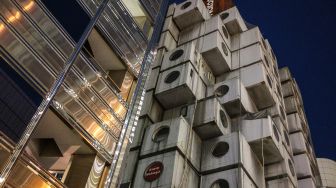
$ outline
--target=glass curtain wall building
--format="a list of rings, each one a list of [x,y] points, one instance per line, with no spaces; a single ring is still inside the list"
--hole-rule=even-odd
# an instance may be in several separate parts
[[[72,2],[91,19],[92,27],[87,26],[80,33],[90,31],[88,36],[83,35],[79,41],[61,24],[65,20],[59,20],[55,13],[55,7],[48,6],[49,1],[39,0],[0,0],[0,60],[2,69],[0,89],[4,91],[0,97],[1,106],[0,153],[0,185],[6,187],[116,187],[118,183],[124,156],[129,141],[134,134],[134,126],[139,114],[143,98],[143,89],[148,70],[148,66],[156,54],[155,46],[160,33],[168,1],[158,0],[78,0]],[[64,72],[66,66],[76,49],[80,50],[64,80],[53,98],[47,98],[60,75]],[[45,111],[38,107],[45,102],[50,100],[50,105]],[[31,119],[43,115],[35,126]],[[69,15],[79,13],[75,11]],[[75,19],[73,27],[77,24]],[[10,69],[12,73],[5,72]],[[14,89],[8,90],[9,86]],[[83,47],[79,45],[82,41]],[[94,18],[99,18],[94,22]]]

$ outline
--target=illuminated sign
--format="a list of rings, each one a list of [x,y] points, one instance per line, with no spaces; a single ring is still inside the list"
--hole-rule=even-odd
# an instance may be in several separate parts
[[[234,5],[233,0],[203,0],[204,3],[209,11],[209,12],[211,15],[215,15],[221,12],[233,7]]]
[[[144,179],[149,182],[151,182],[159,178],[162,173],[164,167],[162,163],[158,161],[151,163],[146,169],[144,173]]]

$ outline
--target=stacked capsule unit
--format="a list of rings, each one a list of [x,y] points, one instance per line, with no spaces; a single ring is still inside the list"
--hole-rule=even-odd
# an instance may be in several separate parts
[[[285,107],[288,121],[288,128],[291,145],[294,156],[294,164],[298,178],[298,182],[299,188],[314,188],[320,186],[320,179],[318,167],[316,158],[313,147],[309,128],[305,114],[303,105],[302,98],[299,88],[295,80],[292,76],[288,68],[284,67],[279,70],[281,81],[282,90],[285,103]]]
[[[146,83],[146,92],[144,96],[144,104],[137,127],[136,133],[129,154],[124,177],[122,181],[122,187],[152,187],[225,188],[229,187],[252,188],[275,187],[288,188],[298,188],[297,174],[290,136],[291,128],[288,123],[286,100],[283,95],[282,84],[275,55],[268,41],[264,39],[258,27],[247,26],[236,7],[233,7],[213,16],[209,15],[208,11],[202,0],[189,0],[177,5],[173,3],[168,9],[157,51],[156,57],[151,66],[151,72]]]

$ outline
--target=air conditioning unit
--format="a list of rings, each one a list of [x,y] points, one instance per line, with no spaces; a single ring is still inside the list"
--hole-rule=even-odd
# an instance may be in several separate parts
[[[180,32],[178,28],[175,23],[174,24],[173,18],[171,15],[169,18],[168,16],[165,20],[162,31],[163,32],[169,31],[175,40],[176,41],[178,41],[179,37],[179,34]]]
[[[156,52],[156,54],[154,58],[153,63],[152,62],[150,68],[154,69],[155,68],[160,67],[162,63],[164,55],[167,51],[167,49],[163,48],[159,49]]]
[[[218,99],[221,105],[226,109],[228,114],[232,117],[234,116],[243,114],[247,112],[251,112],[252,113],[257,112],[256,108],[245,88],[243,84],[240,80],[239,78],[232,78],[234,79],[227,80],[216,84],[214,88],[214,93]]]
[[[317,188],[316,184],[313,178],[304,178],[306,179],[302,179],[298,180],[298,188]]]
[[[199,135],[201,139],[207,139],[222,135],[229,134],[230,132],[230,119],[228,115],[224,109],[222,108],[220,104],[216,98],[208,98],[197,103],[196,112],[195,112],[193,128],[198,135]]]
[[[163,62],[161,67],[161,71],[163,71],[181,64],[189,62],[193,65],[196,70],[198,66],[197,54],[198,55],[196,51],[196,43],[194,42],[190,42],[173,50],[169,51],[165,54],[163,58]]]
[[[228,135],[218,137],[203,142],[202,152],[201,167],[202,174],[206,174],[226,170],[236,165],[242,165],[246,172],[252,179],[253,182],[259,187],[263,187],[264,178],[262,166],[254,153],[245,139],[240,133],[235,132]]]
[[[166,32],[161,33],[161,35],[158,46],[158,49],[163,48],[167,49],[169,51],[175,49],[177,46],[177,42],[169,31],[164,31]]]
[[[210,86],[212,86],[212,88],[215,83],[215,77],[212,72],[210,68],[204,60],[203,57],[200,56],[198,66],[199,66],[198,68],[199,74],[201,78],[208,88]]]
[[[219,15],[227,28],[230,34],[233,35],[240,33],[247,30],[247,27],[238,10],[236,7],[229,8],[231,9],[226,10]]]
[[[155,89],[157,82],[160,71],[160,67],[156,67],[158,68],[151,69],[149,70],[148,75],[146,82],[146,86],[145,84],[146,91],[153,90]]]
[[[252,27],[254,28],[245,31],[239,34],[231,36],[231,50],[234,51],[244,48],[248,46],[253,45],[259,43],[262,47],[263,50],[266,50],[266,46],[265,41],[259,29],[259,27]]]
[[[192,120],[194,116],[195,110],[195,104],[188,104],[180,106],[174,108],[164,111],[163,120],[168,120],[180,117],[184,117],[186,121],[190,124],[192,124]]]
[[[210,18],[210,13],[209,15],[208,10],[205,6],[202,0],[188,0],[176,6],[173,18],[178,27],[182,30],[190,26],[208,19]]]
[[[282,143],[281,134],[269,115],[268,118],[259,119],[251,120],[242,120],[240,129],[242,133],[251,146],[252,149],[256,154],[260,160],[264,160],[265,165],[283,160],[281,152]]]
[[[240,77],[242,82],[246,88],[249,94],[257,107],[257,108],[261,110],[274,105],[276,97],[274,92],[272,89],[272,82],[269,74],[263,63],[259,62],[251,65],[229,73],[230,74],[223,76],[232,77]]]
[[[125,156],[127,163],[125,163],[123,176],[122,177],[121,184],[126,184],[130,182],[132,182],[133,177],[136,167],[138,159],[139,154],[139,150],[131,150],[133,151],[129,151],[129,153]]]
[[[157,122],[161,121],[163,113],[163,110],[161,106],[154,97],[154,90],[153,90],[146,92],[144,99],[145,102],[144,103],[141,110],[140,117],[149,117],[152,122]]]
[[[285,177],[284,178],[276,179],[271,180],[266,182],[266,188],[297,188],[290,179],[291,178]]]
[[[297,179],[294,164],[292,157],[285,151],[284,153],[283,151],[283,160],[280,162],[271,164],[264,167],[265,177],[266,181],[269,181],[275,179],[279,177],[287,177],[291,184],[293,184],[294,187],[297,187]]]
[[[305,154],[296,155],[292,158],[294,158],[294,163],[296,174],[298,178],[309,177],[314,177],[313,172],[313,171],[310,160],[309,161],[308,155],[304,153]]]
[[[204,188],[252,188],[256,188],[258,187],[248,175],[244,169],[240,167],[232,169],[231,169],[219,172],[208,174],[202,176],[201,187]]]
[[[293,113],[298,112],[300,107],[299,108],[298,100],[295,96],[292,96],[284,98],[285,107],[287,115],[288,114],[289,114]]]
[[[133,184],[140,188],[149,188],[158,187],[163,188],[178,187],[193,188],[198,187],[199,181],[199,177],[192,167],[189,166],[189,163],[185,163],[185,158],[176,151],[165,153],[147,158],[139,160]]]
[[[160,73],[155,93],[157,100],[162,104],[165,109],[169,109],[185,104],[193,102],[197,99],[198,100],[205,97],[206,87],[193,67],[191,63],[186,63]]]
[[[267,71],[268,70],[272,67],[272,63],[269,58],[268,56],[263,49],[260,43],[256,43],[245,48],[240,49],[232,52],[232,67],[230,67],[234,70],[238,69],[242,67],[246,67],[247,66],[258,62],[262,62]],[[271,79],[271,75],[267,75],[270,77]]]
[[[136,148],[140,146],[141,146],[144,133],[146,129],[149,125],[153,124],[149,118],[148,117],[145,117],[141,118],[136,122],[134,124],[135,129],[134,136],[131,142],[130,147],[131,148]]]
[[[201,155],[200,157],[201,149],[201,140],[196,133],[194,133],[191,127],[183,117],[179,117],[154,124],[148,127],[144,136],[143,144],[141,148],[141,152],[140,154],[142,158],[152,155],[173,150],[177,149],[183,153],[189,160],[196,169],[200,170],[200,165]],[[189,133],[191,136],[189,141]],[[190,130],[192,133],[190,134]]]
[[[298,132],[290,134],[290,140],[292,145],[292,149],[294,154],[297,154],[305,152],[309,152],[309,145],[304,136],[302,132]]]
[[[223,39],[218,31],[206,35],[200,39],[198,40],[201,40],[199,44],[200,48],[200,52],[204,59],[207,63],[211,69],[214,75],[218,75],[226,72],[230,70],[231,68],[231,52]]]

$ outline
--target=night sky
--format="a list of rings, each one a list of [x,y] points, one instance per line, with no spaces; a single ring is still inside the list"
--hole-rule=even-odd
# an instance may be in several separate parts
[[[336,75],[336,64],[335,60],[336,54],[335,46],[336,42],[336,10],[336,0],[325,0],[321,1],[311,0],[303,0],[281,1],[260,0],[256,1],[248,0],[236,0],[236,4],[244,19],[251,24],[258,25],[262,32],[265,38],[268,38],[277,57],[279,66],[288,66],[299,84],[303,97],[306,113],[311,131],[316,153],[318,157],[327,157],[336,160],[336,127],[335,123],[336,113],[336,101],[334,97],[336,86],[336,78],[332,75]],[[61,0],[57,1],[43,0],[43,1],[61,23],[65,28],[77,40],[88,22],[88,18],[75,1]],[[66,2],[66,6],[61,2]]]
[[[336,101],[334,96],[336,92],[336,51],[335,47],[336,41],[336,0],[325,0],[321,1],[311,0],[303,0],[281,1],[260,0],[256,1],[248,0],[235,0],[236,4],[242,16],[247,22],[259,26],[265,38],[268,38],[277,57],[279,66],[288,66],[298,83],[302,93],[306,113],[311,131],[317,157],[327,157],[336,160],[336,126],[334,117],[336,117]]]
[[[335,47],[336,41],[336,27],[335,23],[336,15],[336,0],[322,0],[324,1],[308,0],[278,1],[260,0],[256,1],[248,0],[237,0],[236,4],[246,21],[259,26],[262,31],[265,38],[268,38],[277,57],[278,61],[280,67],[288,66],[298,83],[302,93],[306,113],[311,132],[316,154],[319,157],[327,157],[336,160],[336,126],[334,117],[336,110],[336,100],[334,96],[336,93],[336,63],[335,59],[336,55],[336,51]]]

